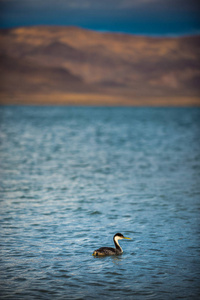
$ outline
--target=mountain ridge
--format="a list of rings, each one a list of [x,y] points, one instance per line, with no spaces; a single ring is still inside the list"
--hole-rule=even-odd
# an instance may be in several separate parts
[[[200,105],[199,83],[200,79],[200,56],[199,52],[200,36],[163,38],[148,37],[117,33],[102,33],[75,27],[41,26],[0,29],[0,68],[1,72],[0,103],[6,104],[15,103],[31,104],[43,102],[46,96],[45,104],[69,104],[100,105],[115,105],[115,97],[117,105],[159,105],[159,97],[161,105]],[[55,101],[52,100],[55,95]],[[77,99],[86,99],[80,101]]]

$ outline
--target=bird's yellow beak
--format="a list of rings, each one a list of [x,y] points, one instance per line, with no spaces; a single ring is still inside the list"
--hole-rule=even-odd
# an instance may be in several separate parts
[[[124,239],[128,239],[130,240],[132,239],[128,237],[124,237]]]

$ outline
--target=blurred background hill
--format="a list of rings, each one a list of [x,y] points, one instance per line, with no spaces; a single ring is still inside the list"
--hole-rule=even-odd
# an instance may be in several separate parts
[[[1,74],[0,95],[1,103],[6,104],[10,103],[35,104],[60,104],[113,105],[200,105],[200,55],[199,51],[200,41],[200,36],[164,37],[149,37],[116,33],[102,33],[69,26],[30,26],[8,29],[0,29],[0,68]]]

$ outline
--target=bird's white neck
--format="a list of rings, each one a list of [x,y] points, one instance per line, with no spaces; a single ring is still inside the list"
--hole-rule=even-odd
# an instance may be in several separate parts
[[[116,248],[117,249],[121,252],[123,252],[122,248],[121,247],[118,242],[118,240],[123,239],[121,237],[117,236],[115,238],[114,236],[114,241]]]

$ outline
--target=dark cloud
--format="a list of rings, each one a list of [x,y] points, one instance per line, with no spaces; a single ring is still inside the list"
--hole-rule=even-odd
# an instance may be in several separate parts
[[[0,10],[1,12],[0,27],[6,27],[43,24],[56,25],[74,25],[96,30],[117,31],[144,34],[183,34],[200,32],[200,23],[199,19],[200,7],[199,0],[110,0],[61,0],[0,0]]]

